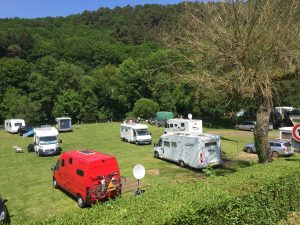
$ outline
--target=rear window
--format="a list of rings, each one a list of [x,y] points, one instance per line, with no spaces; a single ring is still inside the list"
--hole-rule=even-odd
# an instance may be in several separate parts
[[[291,143],[290,142],[286,142],[285,144],[284,142],[284,146],[287,147],[291,147]]]
[[[205,143],[205,147],[214,146],[218,145],[217,144],[216,142],[208,142],[210,143]]]
[[[14,123],[14,126],[22,126],[22,123]]]

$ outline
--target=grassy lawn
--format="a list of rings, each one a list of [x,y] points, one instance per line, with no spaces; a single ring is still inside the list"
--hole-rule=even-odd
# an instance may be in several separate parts
[[[0,135],[1,139],[0,146],[0,194],[9,200],[8,206],[11,216],[12,224],[20,224],[23,222],[37,220],[65,213],[70,211],[83,210],[78,208],[76,201],[71,198],[61,191],[53,189],[51,183],[52,174],[50,168],[57,160],[58,156],[50,157],[39,157],[34,153],[27,153],[27,145],[32,142],[32,138],[23,138],[17,135],[12,135],[0,129]],[[154,185],[162,183],[185,182],[201,179],[204,175],[201,171],[196,171],[188,169],[182,168],[175,164],[153,158],[153,145],[139,146],[120,141],[119,132],[119,123],[102,123],[100,124],[94,124],[75,126],[74,131],[69,133],[61,133],[60,137],[63,141],[62,145],[63,151],[75,149],[89,148],[116,156],[123,176],[127,177],[128,182],[127,191],[127,195],[132,194],[132,190],[136,188],[136,184],[132,174],[132,169],[135,164],[143,164],[146,169],[146,175],[142,182],[143,187],[146,189]],[[217,174],[225,174],[228,172],[232,172],[241,167],[249,165],[244,160],[256,161],[256,155],[242,152],[243,144],[252,142],[253,138],[251,132],[238,131],[227,129],[204,129],[205,132],[220,134],[222,137],[222,149],[228,159],[223,168],[216,169]],[[150,132],[152,133],[153,141],[157,142],[160,136],[163,132],[163,128],[150,126]],[[16,154],[12,146],[14,145],[20,145],[26,152]],[[278,131],[271,131],[271,137],[278,137]]]

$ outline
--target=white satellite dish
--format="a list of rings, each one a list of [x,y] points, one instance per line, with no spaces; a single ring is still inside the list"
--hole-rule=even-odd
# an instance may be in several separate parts
[[[190,114],[192,113],[188,114],[188,117],[191,121],[192,117],[192,114]]]
[[[133,170],[133,174],[135,178],[139,180],[143,178],[145,175],[145,169],[143,165],[139,164],[138,164],[134,166]]]

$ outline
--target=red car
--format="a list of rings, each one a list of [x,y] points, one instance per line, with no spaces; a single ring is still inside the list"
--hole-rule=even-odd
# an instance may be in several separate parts
[[[115,197],[121,195],[122,187],[125,183],[121,179],[120,173],[117,161],[115,157],[91,150],[87,149],[82,150],[75,150],[66,152],[62,154],[56,164],[52,166],[51,170],[53,171],[53,187],[56,188],[60,187],[72,195],[77,198],[78,205],[82,208],[86,206],[89,206],[99,200],[101,201],[106,199]]]

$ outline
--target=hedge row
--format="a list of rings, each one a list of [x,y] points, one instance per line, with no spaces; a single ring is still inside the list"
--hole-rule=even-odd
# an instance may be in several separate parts
[[[274,224],[278,221],[286,218],[288,211],[300,209],[300,157],[278,160],[267,165],[256,165],[242,169],[235,173],[221,177],[210,178],[196,183],[163,185],[154,187],[147,189],[143,195],[136,197],[129,195],[125,196],[114,201],[110,201],[103,204],[99,204],[89,209],[83,210],[78,214],[72,213],[59,217],[54,217],[43,221],[39,221],[34,224],[150,224],[229,224]]]

